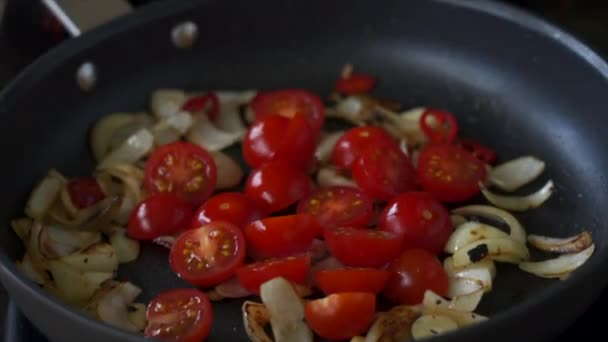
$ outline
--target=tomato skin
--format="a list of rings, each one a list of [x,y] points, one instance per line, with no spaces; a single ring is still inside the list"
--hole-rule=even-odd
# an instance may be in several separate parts
[[[260,119],[249,128],[244,138],[242,150],[245,161],[253,168],[259,167],[264,163],[273,160],[281,160],[292,164],[298,167],[306,168],[310,165],[313,159],[316,146],[315,135],[306,118],[304,115],[297,114],[291,119],[278,115],[269,115]]]
[[[297,208],[297,213],[308,213],[315,215],[320,225],[326,229],[330,229],[344,226],[359,227],[365,227],[369,222],[373,213],[373,202],[371,198],[357,189],[351,187],[333,186],[335,187],[319,188],[315,189],[310,195],[300,201]]]
[[[292,118],[298,114],[304,115],[308,120],[312,129],[316,136],[323,125],[325,117],[324,112],[324,106],[320,98],[315,94],[306,90],[300,89],[285,89],[281,90],[259,92],[253,100],[250,105],[254,112],[257,121],[268,115],[280,115],[288,118]]]
[[[210,92],[203,95],[196,96],[191,98],[182,106],[182,110],[192,112],[199,112],[205,109],[208,103],[210,103],[210,108],[207,113],[208,117],[212,120],[216,120],[219,114],[220,104],[218,96],[214,92]]]
[[[363,154],[364,150],[373,145],[380,144],[394,144],[396,147],[396,143],[394,140],[383,128],[374,126],[362,126],[350,129],[337,141],[332,152],[332,163],[339,168],[350,169],[358,158]]]
[[[217,180],[217,169],[213,157],[204,149],[195,144],[184,142],[175,142],[158,147],[146,162],[145,171],[145,189],[151,194],[162,192],[173,192],[195,205],[199,205],[210,196],[215,189]]]
[[[421,248],[438,255],[442,250],[453,230],[450,215],[446,208],[431,194],[423,192],[408,192],[400,195],[389,202],[380,216],[379,227],[382,230],[394,233],[402,237],[404,249]]]
[[[385,265],[398,256],[402,250],[402,239],[398,236],[389,232],[367,229],[358,229],[346,227],[330,230],[326,230],[324,235],[327,247],[333,256],[346,266],[357,267],[362,267],[379,268]]]
[[[458,126],[457,121],[453,114],[448,112],[435,109],[426,109],[420,119],[420,125],[422,130],[432,143],[441,144],[445,143],[450,144],[454,142],[457,136],[458,130]],[[435,128],[430,123],[432,117],[435,123]]]
[[[195,342],[199,342],[205,340],[209,335],[213,320],[213,313],[211,304],[207,296],[202,292],[196,289],[187,288],[189,289],[174,289],[166,291],[156,296],[147,307],[146,316],[148,323],[144,333],[146,337],[158,338],[164,341]]]
[[[435,145],[429,144],[422,149],[419,156],[417,173],[418,179],[425,191],[432,193],[440,200],[446,202],[456,202],[465,201],[472,198],[480,192],[479,183],[487,180],[487,172],[485,164],[463,149],[454,145]]]
[[[286,208],[295,203],[305,196],[309,194],[311,190],[311,183],[309,177],[301,171],[289,164],[281,161],[271,161],[252,171],[249,176],[246,182],[245,193],[263,210],[267,213],[272,213]]]
[[[243,229],[248,224],[263,217],[263,213],[253,201],[243,193],[235,192],[224,192],[216,195],[208,199],[198,210],[194,216],[192,224],[192,228],[197,228],[213,221],[224,221],[229,222]]]
[[[404,192],[417,190],[416,171],[409,159],[395,144],[385,145],[373,145],[364,150],[363,154],[357,159],[352,169],[353,178],[362,190],[370,196],[378,200],[387,201],[399,194]]]
[[[70,180],[66,186],[68,192],[71,200],[75,207],[79,209],[84,209],[91,206],[105,198],[105,195],[96,179],[91,177],[84,177]]]
[[[376,79],[370,75],[361,73],[357,73],[338,79],[335,87],[337,92],[344,94],[361,94],[370,92],[374,87],[376,83]]]
[[[305,305],[305,316],[309,326],[315,333],[324,338],[331,340],[345,340],[365,333],[375,317],[376,299],[375,295],[371,293],[355,292],[345,292],[330,295],[324,298],[310,301]]]
[[[384,292],[385,296],[396,303],[408,305],[413,305],[421,303],[426,290],[431,290],[441,296],[446,296],[449,284],[448,277],[442,265],[434,255],[423,249],[411,249],[405,251],[389,265],[388,270],[390,274]]]
[[[188,202],[182,199],[175,194],[166,192],[152,195],[137,205],[131,214],[128,224],[128,235],[132,238],[140,240],[150,240],[165,235],[171,235],[190,226],[193,214],[193,206]]]
[[[250,256],[258,260],[273,257],[286,257],[292,255],[303,253],[309,250],[315,238],[322,235],[322,230],[314,216],[309,214],[298,214],[292,215],[270,217],[255,221],[246,226],[244,231]]]
[[[315,273],[314,276],[316,285],[327,295],[342,292],[360,292],[379,293],[384,287],[388,279],[389,275],[388,271],[371,268],[347,268],[343,269],[322,270]]]
[[[216,285],[228,279],[234,275],[237,268],[242,265],[246,255],[245,240],[240,228],[230,223],[222,221],[214,221],[199,228],[186,231],[177,238],[170,251],[169,262],[172,269],[179,277],[194,285],[207,287]]]
[[[269,259],[259,262],[243,266],[236,271],[236,275],[242,286],[252,293],[259,294],[260,286],[267,281],[277,277],[282,277],[294,283],[301,284],[305,284],[307,279],[308,274],[310,267],[310,255],[291,256],[286,258],[277,258]]]

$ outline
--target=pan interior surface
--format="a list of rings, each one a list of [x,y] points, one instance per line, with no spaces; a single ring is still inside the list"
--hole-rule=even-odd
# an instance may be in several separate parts
[[[608,82],[599,69],[565,46],[560,37],[450,1],[393,1],[370,7],[367,1],[351,1],[345,5],[320,1],[271,1],[267,3],[219,1],[199,6],[181,5],[162,16],[161,5],[142,12],[138,26],[123,21],[67,44],[36,65],[0,98],[1,131],[0,142],[3,147],[3,195],[0,199],[1,219],[7,228],[0,231],[0,243],[12,262],[22,256],[23,250],[17,238],[7,226],[11,218],[21,215],[26,198],[36,181],[52,166],[69,177],[88,175],[94,167],[88,144],[88,132],[95,120],[108,113],[146,110],[150,93],[157,88],[210,89],[248,89],[305,88],[327,95],[343,64],[352,62],[357,69],[376,76],[380,82],[374,94],[399,101],[406,107],[425,105],[447,109],[457,116],[464,136],[474,138],[496,149],[502,160],[530,153],[548,162],[544,178],[523,193],[552,178],[558,191],[543,207],[517,216],[531,233],[568,237],[586,228],[592,232],[598,252],[581,271],[585,275],[605,264],[607,237],[603,204],[608,202],[607,159],[604,150],[608,122],[601,117],[607,105]],[[484,298],[480,313],[493,316],[537,297],[551,288],[567,291],[568,284],[537,278],[509,266],[500,267],[493,291]],[[167,249],[143,242],[141,257],[134,263],[121,266],[119,279],[129,280],[143,288],[141,300],[147,301],[165,289],[189,286],[172,273],[167,262]],[[214,305],[215,322],[210,341],[244,339],[239,300]],[[189,19],[198,25],[199,38],[192,49],[175,49],[169,36],[173,25]],[[97,88],[84,94],[74,81],[76,68],[86,60],[95,63],[99,74]],[[605,284],[605,276],[596,274],[597,280],[590,297]]]

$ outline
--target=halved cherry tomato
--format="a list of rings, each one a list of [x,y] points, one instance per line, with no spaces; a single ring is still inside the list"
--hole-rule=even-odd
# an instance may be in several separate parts
[[[242,286],[254,294],[259,294],[259,289],[261,285],[267,281],[277,277],[282,277],[294,283],[301,284],[305,284],[310,267],[310,257],[307,255],[300,255],[298,256],[291,256],[286,258],[276,259],[269,259],[244,266],[238,269],[236,273],[238,279]]]
[[[365,333],[372,322],[375,314],[376,302],[376,298],[373,293],[355,292],[344,292],[330,295],[324,298],[310,301],[305,305],[305,316],[309,326],[315,333],[324,338],[331,340],[345,340]]]
[[[323,270],[319,271],[314,274],[315,282],[320,289],[327,295],[342,292],[360,292],[379,293],[384,287],[388,279],[389,275],[388,271],[371,268],[342,268],[344,269]]]
[[[306,168],[310,165],[313,158],[316,146],[315,135],[307,120],[303,115],[297,114],[291,119],[278,115],[269,115],[260,119],[250,127],[245,136],[242,146],[243,156],[245,160],[250,166],[254,168],[258,167],[264,163],[273,160],[281,160],[292,164],[299,167]]]
[[[220,221],[214,221],[199,228],[186,231],[178,237],[171,249],[169,259],[172,270],[185,280],[195,285],[202,286],[214,286],[230,278],[243,263],[246,254],[245,245],[245,239],[240,229],[231,223]]]
[[[360,74],[353,74],[348,77],[341,77],[337,82],[335,87],[337,92],[344,94],[358,94],[367,93],[371,91],[374,87],[376,83],[376,79],[371,75],[359,73]]]
[[[87,177],[83,178],[78,178],[70,180],[66,185],[68,193],[72,202],[76,208],[83,209],[93,205],[94,204],[105,198],[105,194],[96,180],[91,177]]]
[[[133,238],[141,240],[152,239],[165,235],[171,235],[181,230],[188,229],[193,216],[193,206],[173,193],[158,193],[149,197],[137,205],[131,214],[128,224],[128,235]]]
[[[302,171],[287,163],[280,161],[272,161],[263,165],[259,168],[251,172],[246,182],[245,193],[267,213],[272,213],[286,208],[295,203],[311,192],[311,183],[309,177]]]
[[[367,229],[359,229],[343,227],[332,230],[326,230],[324,235],[327,246],[332,255],[345,265],[353,267],[367,267],[380,268],[395,258],[401,253],[402,247],[402,239],[398,236],[389,232]]]
[[[198,210],[194,216],[193,228],[197,228],[203,225],[217,220],[229,222],[243,229],[248,224],[263,217],[263,213],[253,201],[243,193],[233,192],[227,192],[218,194],[208,199]]]
[[[339,168],[350,169],[354,164],[357,158],[359,158],[368,147],[380,144],[397,144],[394,140],[383,128],[374,126],[362,126],[350,129],[337,141],[332,152],[332,163]]]
[[[422,130],[432,143],[441,144],[446,143],[448,144],[454,142],[457,136],[458,130],[458,125],[456,119],[452,113],[447,112],[434,109],[426,109],[420,119],[420,123]]]
[[[159,339],[163,341],[198,342],[205,340],[209,335],[213,319],[212,307],[208,298],[204,293],[196,289],[187,288],[189,289],[173,289],[162,293],[155,297],[149,304],[146,312],[147,326],[145,330],[145,336]]]
[[[434,255],[423,249],[412,249],[405,251],[389,265],[388,270],[390,274],[384,292],[387,298],[397,303],[409,305],[421,304],[425,290],[431,290],[441,296],[446,296],[448,289],[448,278],[442,265]]]
[[[244,233],[246,238],[249,255],[258,260],[273,257],[283,257],[303,253],[309,250],[314,239],[322,234],[322,230],[314,216],[310,214],[297,214],[293,215],[270,217],[255,221],[246,226]]]
[[[256,115],[256,119],[259,120],[268,115],[280,115],[288,118],[292,118],[299,114],[303,114],[308,120],[315,135],[319,132],[324,122],[324,106],[321,100],[317,95],[305,90],[299,89],[288,89],[284,90],[261,92],[251,101],[251,107]]]
[[[493,164],[496,160],[496,152],[474,140],[470,139],[460,139],[456,144],[469,152],[478,159],[488,164]]]
[[[394,144],[387,145],[387,144],[370,145],[356,161],[352,169],[352,174],[354,179],[362,190],[370,196],[376,199],[387,201],[391,199],[398,194],[409,191],[413,191],[417,189],[416,178],[416,172],[408,157]]]
[[[454,145],[427,145],[422,150],[419,156],[418,165],[418,179],[425,190],[434,194],[439,200],[447,202],[456,202],[468,200],[480,192],[479,182],[485,182],[487,175],[485,164],[463,149]]]
[[[370,221],[373,211],[373,203],[371,198],[355,188],[335,186],[336,187],[319,188],[313,191],[310,195],[299,202],[297,209],[297,213],[309,213],[316,216],[321,227],[328,229],[345,226],[360,227],[365,227]]]
[[[158,147],[152,154],[146,163],[145,172],[145,187],[150,194],[162,192],[173,192],[185,199],[196,205],[200,204],[209,197],[215,188],[217,179],[217,171],[215,163],[211,155],[204,149],[191,143],[183,142],[175,142]]]
[[[445,207],[435,197],[429,193],[423,192],[408,192],[400,195],[388,203],[380,217],[379,225],[380,229],[395,233],[403,238],[403,249],[422,248],[432,253],[436,254],[440,253],[452,232],[453,228],[449,213]]]
[[[219,107],[220,105],[218,96],[214,92],[210,92],[203,95],[195,96],[191,98],[182,106],[182,110],[192,112],[198,112],[202,111],[206,109],[208,105],[210,106],[207,112],[208,117],[212,120],[216,120],[219,113]]]

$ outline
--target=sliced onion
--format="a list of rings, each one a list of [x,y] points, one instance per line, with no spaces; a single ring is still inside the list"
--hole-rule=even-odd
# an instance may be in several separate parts
[[[13,230],[21,240],[25,243],[26,243],[29,238],[33,223],[32,219],[23,217],[25,218],[13,219],[11,222],[11,226]]]
[[[273,339],[268,336],[265,331],[265,327],[270,323],[270,315],[264,304],[249,301],[245,301],[242,307],[243,319],[246,333],[252,342],[273,342]]]
[[[449,301],[430,290],[426,290],[423,297],[422,305],[425,307],[432,309],[440,306],[441,307],[448,308],[450,303]]]
[[[74,218],[70,220],[60,215],[52,214],[52,219],[58,223],[63,227],[67,229],[83,231],[98,231],[106,228],[112,219],[114,217],[118,207],[120,198],[116,196],[110,196],[87,208],[80,210]]]
[[[527,247],[523,244],[511,239],[506,239],[495,238],[491,239],[485,239],[474,242],[458,250],[453,256],[453,263],[455,267],[464,267],[487,258],[496,261],[511,263],[518,263],[529,260],[530,256]]]
[[[138,331],[142,331],[147,325],[146,314],[147,306],[142,303],[132,303],[127,306],[128,310],[128,319],[130,323],[136,327]]]
[[[154,239],[153,238],[153,243],[162,246],[166,248],[171,249],[176,240],[176,237],[174,236],[161,236]]]
[[[135,196],[135,200],[138,202],[143,199],[143,195],[141,189],[143,183],[144,177],[144,171],[137,167],[132,165],[124,164],[115,164],[117,165],[112,165],[102,170],[120,180],[125,188],[122,193],[130,192]]]
[[[115,272],[118,268],[118,259],[113,247],[109,244],[105,243],[100,243],[90,247],[84,251],[59,258],[58,261],[71,266],[77,270],[83,272]]]
[[[542,251],[556,253],[576,253],[586,249],[593,244],[592,236],[587,230],[577,235],[565,238],[556,238],[537,235],[528,235],[529,244]]]
[[[412,325],[411,329],[412,333],[412,337],[416,340],[435,336],[443,334],[448,332],[458,330],[458,324],[454,320],[447,316],[441,315],[436,315],[432,314],[430,315],[423,315],[418,318]]]
[[[491,170],[489,179],[490,183],[506,191],[514,191],[522,186],[531,182],[537,178],[545,169],[545,162],[532,156],[524,156],[506,162],[495,167]]]
[[[217,90],[213,92],[217,95],[220,105],[227,104],[236,104],[240,106],[250,103],[257,94],[257,90],[243,90],[235,91]]]
[[[411,339],[411,326],[419,316],[420,317],[421,312],[420,308],[411,306],[394,306],[389,312],[382,312],[378,314],[376,319],[370,328],[364,341],[366,342],[399,341],[407,341]]]
[[[482,283],[476,279],[456,278],[450,278],[448,297],[452,298],[448,306],[451,309],[469,312],[473,312],[480,303],[484,293],[484,287]]]
[[[426,110],[426,107],[415,107],[399,114],[398,126],[400,130],[407,139],[409,146],[419,146],[427,142],[427,138],[421,128],[420,123],[420,119]]]
[[[526,241],[526,232],[523,227],[513,215],[504,210],[488,205],[471,205],[467,206],[461,207],[451,211],[455,214],[465,216],[472,216],[481,217],[492,220],[498,220],[506,224],[509,228],[511,238],[518,242],[525,243]]]
[[[119,127],[114,131],[111,137],[110,143],[108,147],[108,152],[118,149],[127,139],[135,134],[142,129],[151,130],[153,126],[154,122],[152,117],[146,113],[138,113],[132,115],[132,119],[130,121]]]
[[[100,285],[113,277],[113,272],[84,272],[75,268],[68,264],[58,261],[51,261],[48,265],[48,271],[52,274],[54,283],[60,297],[67,302],[71,304],[79,304],[84,302],[91,298]]]
[[[334,147],[339,139],[344,135],[345,131],[339,131],[337,132],[329,133],[322,136],[320,141],[317,146],[315,153],[315,157],[317,161],[318,161],[322,164],[326,164],[330,161],[331,157]]]
[[[193,119],[190,113],[183,111],[176,112],[177,113],[158,122],[152,129],[156,145],[161,145],[171,143],[179,140],[190,128],[193,124]]]
[[[57,173],[49,172],[49,174],[35,187],[28,200],[26,205],[25,212],[28,216],[34,219],[42,219],[53,205],[65,183],[65,179],[57,175]]]
[[[346,121],[357,125],[363,123],[368,120],[369,116],[371,115],[371,111],[366,107],[364,102],[361,97],[354,96],[350,96],[341,100],[337,105],[334,111],[327,112],[326,115],[329,117],[334,117],[342,119]]]
[[[157,118],[161,119],[172,116],[181,110],[182,106],[186,103],[187,99],[187,95],[183,91],[175,89],[160,89],[152,93],[150,101],[150,108],[152,112]]]
[[[26,252],[21,262],[17,262],[17,268],[27,276],[31,280],[40,285],[45,284],[49,279],[47,275],[44,271],[45,270],[35,266],[32,262],[28,253]]]
[[[40,236],[40,251],[47,259],[53,259],[66,256],[83,250],[102,241],[102,236],[100,232],[67,230],[58,226],[50,225],[43,226]]]
[[[452,254],[456,252],[461,248],[473,242],[484,239],[502,238],[507,239],[511,237],[508,234],[497,228],[492,226],[477,222],[467,222],[467,223],[460,225],[450,236],[444,248],[445,252]]]
[[[537,262],[523,262],[519,264],[519,268],[524,271],[531,273],[544,278],[560,278],[566,276],[580,267],[591,257],[595,249],[595,245],[593,244],[589,246],[589,247],[582,251],[574,254],[566,254],[553,259]]]
[[[120,127],[132,120],[133,115],[128,113],[114,113],[112,114],[106,115],[99,119],[94,125],[91,132],[91,147],[95,158],[98,162],[102,160],[108,152],[114,132]]]
[[[457,227],[463,224],[468,222],[466,218],[464,216],[452,214],[450,217],[451,219],[452,225],[453,227]]]
[[[318,171],[317,178],[317,185],[320,187],[343,186],[353,187],[357,187],[357,184],[351,179],[342,175],[335,167],[327,166],[322,168]]]
[[[119,148],[109,153],[98,166],[99,169],[104,169],[115,164],[133,164],[149,153],[153,149],[154,136],[146,129],[141,129],[133,135],[128,138]]]
[[[243,122],[240,115],[240,107],[249,103],[254,98],[257,93],[256,91],[241,91],[237,92],[229,91],[216,91],[215,93],[218,97],[220,106],[219,110],[219,114],[215,121],[215,123],[219,129],[229,132],[244,135],[246,131],[246,127]]]
[[[462,327],[480,323],[487,320],[488,318],[484,316],[474,313],[463,311],[453,309],[442,306],[438,306],[432,307],[423,306],[423,314],[428,315],[443,315],[449,317],[457,323],[459,327]]]
[[[313,342],[313,337],[312,332],[305,322],[304,310],[304,306],[300,297],[298,296],[290,282],[280,277],[267,281],[260,286],[260,295],[264,304],[270,315],[270,320],[275,342],[295,342],[300,341]]]
[[[212,123],[205,114],[197,114],[194,118],[194,124],[186,136],[187,140],[202,147],[207,150],[212,152],[221,150],[232,145],[240,140],[242,137],[240,133],[232,133],[221,130]]]
[[[139,255],[140,251],[140,245],[139,241],[132,239],[128,237],[126,229],[119,227],[113,227],[111,234],[109,236],[109,241],[115,252],[119,263],[127,263],[136,260]]]
[[[224,298],[244,298],[249,296],[252,294],[248,290],[244,288],[236,277],[233,277],[228,280],[223,282],[215,287],[215,292],[219,295]]]
[[[133,332],[137,332],[139,330],[137,326],[130,322],[129,317],[128,307],[139,295],[142,291],[138,287],[128,282],[122,283],[112,289],[99,298],[97,306],[97,316],[104,322],[121,329]]]
[[[555,188],[553,181],[549,180],[542,188],[535,192],[526,196],[507,196],[496,194],[484,187],[481,188],[482,193],[489,202],[501,208],[514,211],[524,211],[541,206],[544,202],[550,198]]]
[[[226,154],[222,152],[218,151],[212,153],[213,158],[217,169],[217,180],[216,189],[220,190],[233,188],[240,184],[244,176],[244,172],[240,165],[236,161]]]
[[[483,285],[485,292],[491,292],[493,284],[492,280],[496,275],[496,268],[494,262],[489,259],[485,259],[467,266],[459,268],[454,267],[452,257],[449,257],[444,260],[444,268],[448,276],[453,278],[470,279],[480,281]]]

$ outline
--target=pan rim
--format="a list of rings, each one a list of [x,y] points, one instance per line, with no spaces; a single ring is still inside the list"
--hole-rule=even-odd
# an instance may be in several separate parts
[[[34,84],[67,59],[119,33],[128,31],[146,23],[168,16],[184,13],[188,9],[206,5],[210,0],[187,0],[174,4],[169,8],[162,2],[151,4],[133,13],[86,33],[82,36],[68,41],[44,55],[26,68],[0,92],[0,105],[14,95],[26,92],[30,84]],[[500,20],[515,24],[553,41],[573,53],[600,74],[608,82],[608,64],[591,48],[569,33],[549,22],[514,6],[492,1],[442,0],[433,0],[434,2],[462,8],[495,17]],[[491,319],[478,326],[469,327],[435,338],[434,341],[444,341],[454,337],[467,337],[478,336],[515,317],[524,314],[529,308],[555,299],[575,283],[582,281],[593,272],[601,267],[608,267],[608,250],[597,249],[595,257],[590,260],[584,268],[574,274],[568,281],[552,284],[536,296],[514,305],[508,309],[492,315]],[[5,279],[9,279],[12,283],[24,288],[24,292],[31,298],[61,312],[68,318],[92,331],[104,330],[114,338],[126,341],[148,341],[140,335],[116,329],[109,325],[89,317],[76,309],[71,308],[36,285],[18,271],[13,260],[3,250],[0,254],[0,271]],[[608,280],[608,275],[601,281],[604,288]]]

